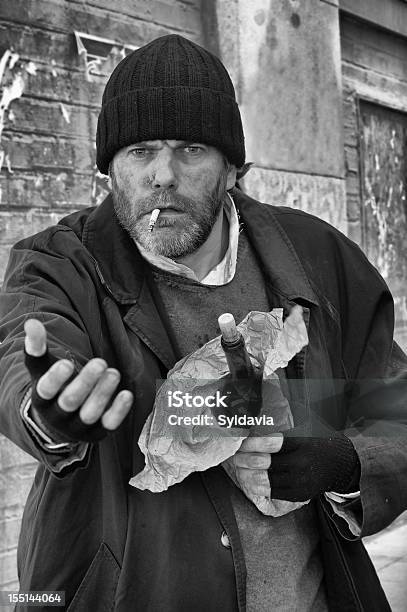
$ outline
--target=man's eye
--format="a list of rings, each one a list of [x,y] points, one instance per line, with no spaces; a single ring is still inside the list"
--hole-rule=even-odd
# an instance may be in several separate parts
[[[183,148],[183,149],[187,154],[192,155],[196,155],[200,154],[203,150],[202,147],[195,145],[188,145]]]
[[[130,153],[137,158],[141,158],[142,159],[146,157],[147,155],[147,149],[143,148],[134,148],[136,149],[131,149]]]

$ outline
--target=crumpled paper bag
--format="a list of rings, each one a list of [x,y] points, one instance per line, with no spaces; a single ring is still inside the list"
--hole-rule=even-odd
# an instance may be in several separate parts
[[[188,393],[195,397],[200,395],[206,397],[221,386],[221,379],[229,374],[226,358],[218,336],[193,353],[180,360],[169,373],[157,393],[153,410],[147,419],[138,442],[146,460],[145,468],[128,482],[133,486],[155,492],[160,492],[181,481],[194,471],[203,471],[221,463],[234,483],[241,488],[236,478],[233,457],[247,435],[268,435],[288,429],[293,426],[292,416],[288,401],[282,392],[276,370],[287,366],[288,362],[309,342],[300,306],[295,306],[283,324],[283,308],[277,308],[268,313],[254,311],[249,313],[237,327],[245,339],[246,347],[253,362],[263,368],[262,407],[259,415],[261,424],[246,429],[241,427],[223,427],[219,425],[210,407],[206,405],[194,407],[184,405],[169,406],[169,398],[175,398],[174,393],[181,390],[184,397]],[[302,506],[304,502],[291,502],[252,495],[242,489],[263,514],[274,516],[279,516]],[[196,419],[194,424],[184,424],[190,417]],[[172,424],[173,418],[180,418],[179,424]]]

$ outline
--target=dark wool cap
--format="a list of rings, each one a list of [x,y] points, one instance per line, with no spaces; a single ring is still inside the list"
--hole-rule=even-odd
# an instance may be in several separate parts
[[[110,162],[118,150],[135,142],[158,139],[184,140],[209,144],[219,149],[233,165],[239,168],[244,164],[245,158],[244,138],[240,114],[232,82],[226,69],[218,58],[200,46],[178,35],[169,35],[157,39],[126,56],[115,68],[104,90],[97,131],[97,165],[101,173],[107,174]]]

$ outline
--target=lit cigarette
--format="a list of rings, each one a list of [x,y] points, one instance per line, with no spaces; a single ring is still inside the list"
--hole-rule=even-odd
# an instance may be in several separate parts
[[[149,232],[152,232],[157,220],[159,215],[161,211],[159,208],[157,208],[153,210],[150,218],[148,229]]]

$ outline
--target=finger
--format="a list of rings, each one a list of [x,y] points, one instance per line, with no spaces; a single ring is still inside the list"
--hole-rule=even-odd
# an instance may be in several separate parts
[[[255,470],[243,468],[236,468],[236,476],[243,489],[252,495],[265,496],[270,496],[270,484],[267,471],[263,470]]]
[[[58,404],[61,409],[70,412],[77,410],[84,402],[100,378],[107,368],[107,364],[103,359],[95,358],[87,362],[87,363],[69,385],[63,390],[58,399]]]
[[[111,407],[104,413],[101,420],[104,427],[109,430],[114,430],[119,426],[127,415],[131,408],[133,403],[133,394],[127,390],[122,390],[116,397],[113,402]]]
[[[269,436],[261,437],[249,437],[245,439],[239,449],[239,452],[272,453],[276,453],[280,451],[283,443],[284,438],[282,433],[277,432]]]
[[[54,398],[59,392],[62,387],[70,377],[74,370],[74,364],[65,358],[54,363],[38,381],[36,391],[41,398],[47,400]]]
[[[79,414],[82,421],[86,424],[92,424],[96,422],[103,413],[105,408],[111,399],[120,381],[120,375],[119,371],[113,368],[107,368],[102,375],[81,408]]]
[[[270,466],[271,462],[271,455],[268,453],[258,453],[242,452],[242,453],[238,451],[234,457],[234,461],[236,466],[253,470],[258,469],[263,469],[267,470]]]
[[[35,319],[29,319],[24,323],[25,337],[25,350],[27,354],[35,357],[39,357],[45,354],[47,348],[46,341],[46,330],[43,324],[39,321]]]

